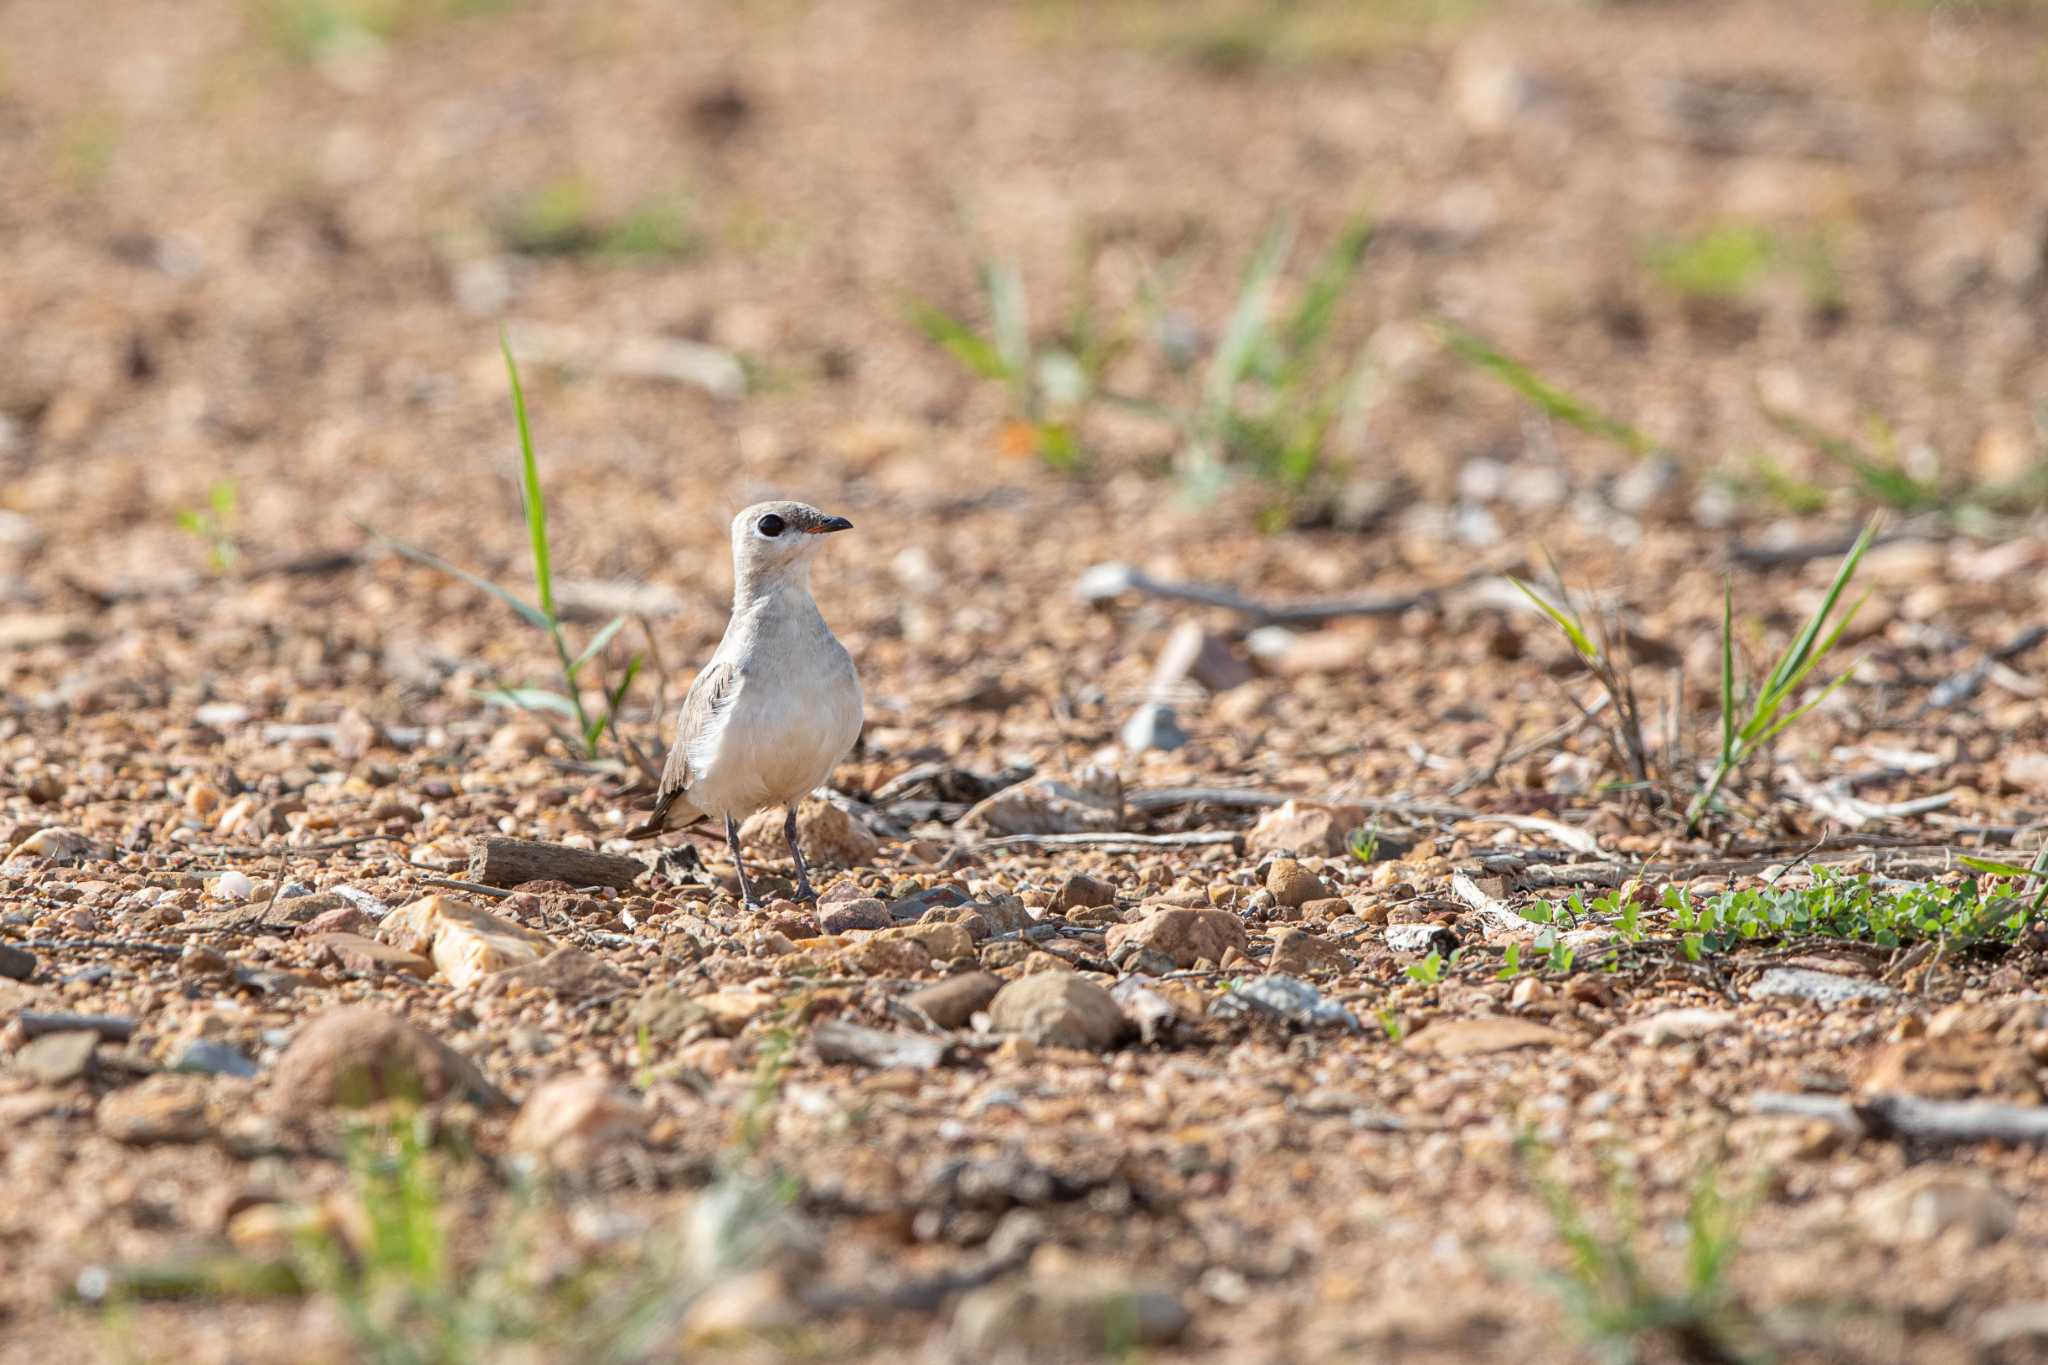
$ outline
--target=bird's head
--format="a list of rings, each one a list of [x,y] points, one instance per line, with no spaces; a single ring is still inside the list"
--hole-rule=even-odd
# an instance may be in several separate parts
[[[731,529],[735,571],[741,582],[761,585],[808,573],[809,564],[830,533],[851,529],[852,523],[842,517],[830,516],[806,504],[792,501],[768,501],[749,506],[735,517]]]

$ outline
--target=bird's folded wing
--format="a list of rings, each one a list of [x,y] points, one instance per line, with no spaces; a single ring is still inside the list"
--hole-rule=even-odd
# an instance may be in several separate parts
[[[714,662],[699,673],[686,697],[678,723],[676,738],[667,758],[657,799],[650,817],[642,829],[658,834],[664,828],[672,807],[681,800],[715,751],[720,731],[738,696],[743,674],[732,662]]]

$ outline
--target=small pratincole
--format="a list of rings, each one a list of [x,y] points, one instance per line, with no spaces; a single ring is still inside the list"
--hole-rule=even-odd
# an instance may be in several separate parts
[[[730,528],[735,572],[733,612],[722,641],[686,695],[652,815],[628,835],[647,839],[709,818],[722,820],[744,899],[759,904],[747,878],[738,837],[739,820],[776,804],[786,806],[785,834],[796,869],[798,898],[816,900],[797,840],[797,803],[825,780],[854,744],[863,724],[863,694],[853,660],[822,617],[810,590],[811,565],[827,534],[850,529],[851,522],[797,502],[773,501],[751,506],[737,515]]]

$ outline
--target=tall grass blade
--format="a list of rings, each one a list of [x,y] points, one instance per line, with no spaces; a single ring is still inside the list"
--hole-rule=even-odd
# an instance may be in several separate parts
[[[1734,656],[1732,626],[1732,585],[1724,581],[1724,607],[1722,637],[1720,693],[1721,711],[1721,734],[1720,761],[1725,764],[1733,759],[1736,729],[1736,718],[1734,688]]]
[[[555,609],[545,507],[522,386],[507,334],[501,331],[500,341],[512,392],[521,448],[521,489],[532,549],[534,573],[540,612],[551,629],[557,618]]]
[[[1204,426],[1212,432],[1231,408],[1236,389],[1249,372],[1266,335],[1268,313],[1281,268],[1290,249],[1293,232],[1290,224],[1280,223],[1268,231],[1247,267],[1234,307],[1212,358],[1204,389]]]
[[[599,655],[626,623],[627,617],[623,614],[614,617],[594,635],[570,666],[572,674],[578,671],[591,660]]]
[[[1001,355],[989,341],[976,333],[962,321],[934,306],[913,298],[905,301],[904,310],[908,319],[928,340],[941,347],[963,367],[980,378],[1002,382],[1009,381],[1011,374]]]
[[[1874,517],[1865,526],[1841,563],[1825,597],[1774,670],[1765,686],[1765,692],[1783,691],[1791,676],[1805,664],[1819,634],[1876,535],[1879,523]]]
[[[1472,334],[1444,321],[1435,326],[1441,339],[1459,356],[1491,373],[1551,417],[1585,433],[1613,441],[1641,457],[1651,454],[1661,448],[1652,438],[1635,427],[1603,413],[1582,400],[1544,380],[1526,366]]]
[[[1006,261],[989,261],[983,265],[981,273],[990,308],[991,328],[996,348],[1009,374],[1019,382],[1029,383],[1031,355],[1029,310],[1021,276],[1014,264]]]
[[[1580,654],[1590,663],[1600,663],[1600,652],[1585,632],[1581,623],[1544,598],[1526,583],[1511,574],[1507,578],[1540,610],[1556,624]]]
[[[499,599],[529,624],[544,631],[552,628],[549,618],[536,608],[500,585],[462,568],[420,547],[371,531],[372,535],[404,556],[460,579]]]

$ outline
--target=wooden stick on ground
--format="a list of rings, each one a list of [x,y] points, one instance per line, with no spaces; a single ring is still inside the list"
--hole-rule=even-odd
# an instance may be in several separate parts
[[[510,887],[533,881],[558,880],[575,887],[602,886],[628,890],[648,870],[638,858],[500,836],[482,836],[472,840],[466,879],[489,886]]]

